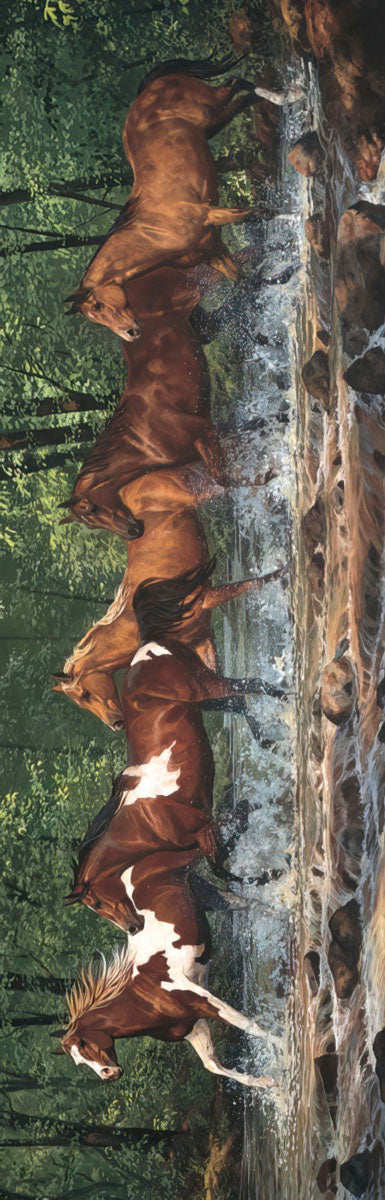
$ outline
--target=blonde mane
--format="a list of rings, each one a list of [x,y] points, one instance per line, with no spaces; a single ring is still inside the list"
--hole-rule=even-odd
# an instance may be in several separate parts
[[[98,628],[110,624],[122,615],[132,594],[132,586],[126,578],[126,573],[119,587],[114,600],[105,614],[84,636],[81,640],[75,647],[71,656],[64,664],[64,672],[70,673],[75,663],[92,651],[97,637]]]
[[[102,953],[98,960],[93,959],[88,966],[81,969],[79,979],[75,982],[70,991],[66,993],[66,1001],[70,1017],[70,1023],[66,1032],[66,1036],[73,1032],[74,1027],[78,1020],[87,1012],[94,1008],[99,1008],[105,1006],[119,995],[131,977],[133,964],[135,956],[135,949],[128,938],[128,944],[117,948],[109,962]]]

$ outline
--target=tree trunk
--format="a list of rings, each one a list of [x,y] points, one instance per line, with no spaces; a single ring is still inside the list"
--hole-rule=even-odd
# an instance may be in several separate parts
[[[125,186],[127,182],[127,174],[122,174],[121,178],[116,180],[116,176],[108,176],[101,178],[82,178],[50,184],[47,191],[48,196],[81,199],[85,199],[84,194],[89,189],[108,191],[116,187]],[[7,191],[0,191],[0,206],[5,206],[27,202],[35,201],[35,196],[27,189],[21,188]],[[95,203],[95,198],[87,196],[87,202]]]
[[[137,1144],[143,1141],[148,1147],[164,1142],[171,1143],[175,1137],[182,1136],[185,1131],[168,1129],[164,1130],[156,1130],[146,1127],[115,1128],[107,1125],[97,1124],[89,1126],[78,1123],[71,1124],[60,1120],[56,1121],[50,1118],[40,1118],[20,1113],[7,1114],[8,1127],[16,1130],[31,1129],[31,1125],[38,1126],[39,1134],[45,1125],[48,1135],[52,1132],[54,1125],[54,1136],[45,1138],[39,1136],[27,1142],[20,1140],[0,1139],[0,1148],[7,1148],[14,1145],[35,1147],[62,1146],[71,1145],[75,1140],[82,1145],[97,1149],[110,1147],[118,1149],[127,1145]]]
[[[41,416],[49,415],[60,412],[83,412],[95,410],[98,411],[106,411],[106,398],[96,397],[86,393],[77,393],[73,392],[71,396],[55,397],[46,397],[38,403],[36,410],[36,415]],[[118,393],[114,393],[107,398],[107,402],[112,400],[116,403],[119,398]]]
[[[14,974],[9,972],[1,978],[12,991],[23,991],[36,988],[41,991],[46,991],[57,995],[64,996],[67,990],[70,985],[67,980],[60,978],[52,978],[42,975],[36,975]]]
[[[50,1025],[57,1025],[58,1021],[57,1014],[39,1014],[33,1014],[26,1016],[7,1018],[6,1023],[15,1028],[44,1027]]]
[[[15,432],[0,433],[0,454],[12,452],[24,448],[65,444],[71,442],[84,442],[93,440],[95,436],[95,430],[91,425],[84,423],[62,426],[32,430],[23,430]]]
[[[6,258],[13,254],[23,254],[27,253],[47,251],[92,245],[100,245],[106,240],[105,236],[83,236],[69,234],[68,236],[64,234],[60,239],[44,242],[33,242],[16,248],[6,247],[0,250],[0,258]]]

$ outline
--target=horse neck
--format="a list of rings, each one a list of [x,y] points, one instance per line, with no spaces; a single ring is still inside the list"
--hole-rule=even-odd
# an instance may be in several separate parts
[[[114,601],[103,618],[93,626],[76,646],[71,659],[66,663],[66,669],[73,669],[77,678],[95,670],[110,675],[121,666],[127,664],[138,643],[138,632],[132,606],[133,589],[130,582],[128,570],[126,571],[120,588]]]

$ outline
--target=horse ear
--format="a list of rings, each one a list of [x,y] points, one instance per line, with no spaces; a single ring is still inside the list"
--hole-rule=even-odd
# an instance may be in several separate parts
[[[80,903],[84,899],[87,894],[90,885],[86,882],[84,882],[83,885],[79,885],[78,887],[73,889],[64,899],[64,905],[69,906],[76,903]]]
[[[56,673],[51,673],[53,678],[59,681],[62,681],[67,680],[72,678],[71,674],[66,672],[58,672]]]
[[[60,502],[56,505],[57,509],[67,508],[72,509],[73,505],[75,502],[73,498],[72,497],[62,502]]]
[[[71,513],[68,517],[64,518],[59,521],[59,526],[65,525],[76,521],[76,517]]]
[[[49,1036],[54,1037],[63,1038],[66,1034],[67,1033],[67,1029],[63,1028],[59,1029],[56,1029],[50,1032]]]

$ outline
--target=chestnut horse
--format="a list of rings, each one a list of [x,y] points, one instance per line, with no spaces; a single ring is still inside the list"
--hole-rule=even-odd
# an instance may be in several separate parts
[[[185,571],[191,566],[196,569],[208,563],[207,543],[194,510],[184,510],[180,513],[163,514],[151,513],[147,521],[144,535],[134,543],[128,543],[128,566],[114,602],[106,614],[81,640],[64,666],[64,670],[55,675],[56,682],[53,690],[62,692],[81,707],[91,712],[115,731],[122,729],[123,721],[120,702],[113,678],[115,672],[128,665],[139,643],[138,627],[133,607],[133,596],[138,585],[152,573],[164,579]],[[217,665],[211,630],[211,614],[214,609],[249,591],[259,590],[266,584],[282,576],[283,567],[265,575],[213,588],[208,578],[197,595],[195,603],[178,629],[178,639],[189,644],[196,652],[205,664],[215,670]]]
[[[215,163],[207,145],[207,138],[212,137],[255,99],[255,89],[253,83],[232,77],[226,84],[213,87],[202,81],[225,73],[233,64],[228,59],[216,65],[207,61],[193,63],[182,59],[164,63],[143,80],[138,97],[131,106],[123,131],[123,146],[134,173],[134,184],[129,200],[84,274],[78,290],[69,297],[74,310],[79,310],[93,321],[109,326],[124,339],[131,340],[140,334],[140,325],[130,300],[130,279],[164,265],[191,266],[206,261],[232,278],[236,278],[236,269],[219,236],[218,227],[244,220],[249,211],[218,207]]]
[[[129,764],[115,784],[110,800],[94,820],[83,841],[73,887],[66,903],[82,902],[127,930],[141,904],[136,892],[149,855],[160,863],[172,853],[175,868],[189,865],[202,853],[215,862],[217,849],[211,814],[214,773],[214,760],[200,709],[206,701],[254,693],[283,697],[283,690],[258,679],[242,680],[224,678],[207,668],[192,649],[171,638],[170,630],[180,627],[194,604],[196,594],[205,586],[208,570],[204,568],[169,581],[145,581],[135,591],[134,606],[141,638],[140,648],[133,657],[124,684],[122,703],[127,740]],[[129,902],[123,872],[132,867]]]
[[[99,527],[108,528],[128,539],[140,536],[143,531],[143,522],[136,520],[122,499],[122,489],[138,477],[157,469],[156,495],[162,487],[162,476],[158,473],[165,468],[181,466],[202,459],[218,472],[220,467],[219,453],[216,449],[216,436],[210,418],[210,382],[206,358],[187,318],[183,313],[171,313],[164,317],[148,319],[143,336],[125,355],[128,371],[127,384],[113,416],[98,438],[78,476],[70,498],[61,505],[70,509],[70,520],[78,519],[92,528]]]
[[[189,1041],[209,1071],[232,1078],[245,1085],[266,1088],[274,1083],[271,1076],[254,1077],[222,1066],[216,1057],[206,1018],[215,1018],[243,1030],[250,1035],[276,1040],[254,1020],[248,1018],[208,991],[205,945],[206,930],[202,926],[185,883],[170,871],[170,878],[161,882],[149,877],[145,902],[156,902],[161,915],[158,919],[150,909],[143,928],[126,947],[116,950],[108,965],[103,955],[80,974],[80,978],[66,997],[71,1021],[67,1029],[55,1033],[62,1038],[60,1051],[71,1057],[77,1066],[85,1065],[94,1070],[102,1081],[117,1080],[122,1074],[114,1047],[115,1039],[146,1035],[166,1042]]]

